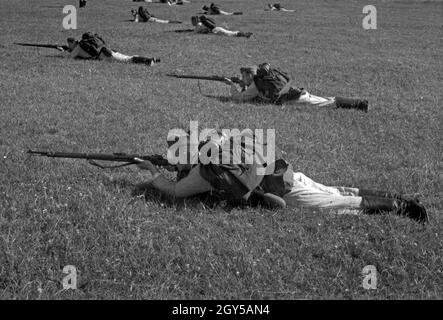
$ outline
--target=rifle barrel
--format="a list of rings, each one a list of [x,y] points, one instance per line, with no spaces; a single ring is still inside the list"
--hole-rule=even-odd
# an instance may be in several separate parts
[[[25,46],[34,47],[38,47],[47,48],[56,49],[59,47],[63,48],[64,50],[68,50],[69,48],[69,47],[65,45],[61,45],[45,44],[40,44],[22,43],[13,43],[16,45]]]
[[[237,77],[232,77],[214,76],[210,76],[190,75],[185,75],[171,74],[167,74],[167,76],[183,79],[195,79],[202,80],[215,81],[224,82],[226,78],[230,79],[235,83],[242,85],[243,82]]]
[[[133,159],[138,158],[151,161],[154,165],[161,166],[166,166],[170,165],[167,159],[164,158],[160,155],[149,155],[145,156],[141,155],[120,153],[107,154],[85,153],[75,153],[61,152],[41,151],[27,150],[29,151],[26,153],[55,158],[63,158],[84,159],[89,160],[110,161],[117,162],[138,163]]]
[[[224,77],[216,76],[208,76],[190,75],[183,75],[171,74],[167,74],[167,76],[178,78],[187,79],[197,79],[201,80],[218,81],[223,81],[224,79]]]

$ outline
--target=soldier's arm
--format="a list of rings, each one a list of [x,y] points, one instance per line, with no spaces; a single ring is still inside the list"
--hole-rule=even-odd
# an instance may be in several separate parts
[[[245,102],[250,101],[258,97],[259,97],[259,92],[255,85],[256,84],[253,84],[248,87],[243,91],[238,91],[238,90],[235,84],[231,81],[230,84],[231,88],[230,89],[232,100],[236,102]]]
[[[168,196],[176,198],[184,198],[200,194],[211,190],[212,188],[210,184],[206,180],[202,178],[199,172],[199,167],[197,166],[192,169],[188,176],[182,179],[178,182],[171,181],[162,175],[159,170],[148,161],[144,161],[139,164],[139,168],[148,170],[152,173],[152,178],[148,181],[150,185],[162,193]]]

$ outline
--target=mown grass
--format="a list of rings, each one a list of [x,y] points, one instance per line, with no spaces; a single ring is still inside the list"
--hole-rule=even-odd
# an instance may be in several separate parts
[[[367,31],[361,28],[363,1],[299,1],[286,4],[299,10],[295,15],[261,11],[267,1],[222,1],[227,10],[246,12],[243,16],[214,18],[222,25],[255,33],[251,39],[175,33],[174,29],[189,28],[190,17],[202,8],[204,1],[182,6],[149,5],[158,17],[184,20],[188,25],[129,24],[132,2],[123,0],[89,1],[86,8],[78,11],[79,30],[64,31],[62,25],[64,1],[15,1],[0,3],[0,90],[1,102],[0,133],[0,298],[5,299],[291,299],[300,298],[379,299],[442,299],[442,248],[441,83],[443,79],[441,42],[442,2],[373,2],[378,12],[378,30]],[[134,184],[143,180],[143,175],[134,168],[104,172],[81,161],[30,158],[25,153],[28,148],[89,152],[165,153],[168,129],[189,126],[189,120],[199,121],[200,128],[276,128],[278,146],[287,151],[287,159],[299,170],[324,184],[361,186],[418,194],[428,209],[431,223],[424,227],[406,219],[390,215],[370,216],[341,216],[326,212],[306,212],[294,209],[271,211],[258,208],[211,209],[194,200],[177,205],[130,195]],[[289,71],[302,87],[314,94],[368,98],[371,112],[286,106],[235,104],[216,98],[228,96],[228,88],[218,83],[202,83],[203,91],[214,98],[200,96],[195,82],[166,78],[165,73],[177,70],[199,74],[237,75],[239,66],[254,64],[268,61]],[[78,36],[89,29],[102,34],[112,47],[124,53],[161,57],[163,62],[152,68],[91,61],[71,61],[50,50],[16,47],[13,42],[63,43],[67,36]],[[62,291],[63,266],[72,264],[78,269],[79,290]],[[379,273],[378,290],[363,290],[361,272],[365,265],[375,265]]]

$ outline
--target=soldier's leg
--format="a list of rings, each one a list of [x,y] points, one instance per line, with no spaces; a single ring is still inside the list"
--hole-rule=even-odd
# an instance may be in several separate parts
[[[361,196],[354,196],[356,195],[346,196],[342,195],[342,191],[356,191],[349,188],[345,188],[341,190],[337,188],[325,186],[314,181],[301,173],[293,173],[293,185],[291,191],[284,196],[284,200],[288,206],[316,209],[335,209],[339,213],[356,213],[360,211],[367,214],[376,214],[384,212],[393,212],[398,215],[407,217],[422,223],[428,222],[428,216],[424,206],[415,200],[409,200],[367,195]]]
[[[222,10],[219,11],[221,15],[226,15],[227,16],[234,15],[234,13],[227,12]]]
[[[149,58],[138,56],[133,56],[127,55],[114,51],[108,49],[104,47],[101,52],[99,56],[99,59],[111,61],[114,61],[128,63],[141,63],[149,65],[152,65],[158,62],[160,62],[160,59],[154,58]]]
[[[322,209],[326,208],[335,209],[361,209],[362,198],[358,196],[343,196],[337,188],[326,186],[316,182],[301,173],[294,173],[292,190],[284,196],[284,200],[286,201],[288,206],[304,207],[311,208],[317,208]]]
[[[305,104],[314,106],[318,106],[322,107],[327,106],[335,106],[335,101],[333,97],[322,97],[313,95],[306,91],[297,99],[292,101],[295,104]]]
[[[378,190],[362,189],[358,189],[358,195],[361,196],[371,196],[387,198],[402,199],[403,199],[403,196],[401,194],[393,192],[384,191]]]
[[[112,59],[119,62],[131,62],[133,57],[134,56],[125,55],[121,53],[114,51],[112,51]]]
[[[149,22],[150,22],[165,23],[163,24],[169,23],[169,20],[164,20],[153,17],[150,17]]]
[[[340,97],[321,97],[313,95],[308,92],[303,93],[298,99],[294,100],[293,103],[298,104],[306,104],[316,106],[324,107],[324,106],[341,108],[350,109],[356,109],[361,110],[367,112],[368,110],[368,100],[352,99]]]
[[[211,31],[215,34],[217,34],[227,36],[237,36],[240,31],[232,31],[225,29],[221,27],[216,27]]]

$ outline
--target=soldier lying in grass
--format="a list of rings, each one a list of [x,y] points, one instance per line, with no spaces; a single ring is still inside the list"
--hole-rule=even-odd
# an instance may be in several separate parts
[[[182,23],[181,21],[171,20],[166,20],[157,18],[150,13],[147,9],[141,6],[136,10],[132,9],[131,12],[134,18],[134,22],[138,23],[139,22],[154,22],[167,24],[168,23]]]
[[[61,51],[65,52],[69,57],[79,59],[92,59],[121,62],[134,63],[142,63],[151,66],[160,61],[158,58],[148,58],[134,55],[134,56],[125,55],[116,51],[109,49],[103,39],[99,35],[88,32],[83,34],[81,40],[77,40],[73,38],[67,38],[68,49],[58,48]]]
[[[217,130],[215,134],[211,133],[206,140],[199,143],[198,154],[193,154],[189,136],[185,135],[177,136],[174,143],[186,145],[187,163],[197,163],[193,165],[183,164],[178,165],[180,179],[176,182],[171,181],[164,177],[157,168],[151,162],[138,159],[140,169],[150,171],[150,176],[146,182],[138,186],[138,192],[154,188],[163,195],[176,199],[196,196],[207,192],[211,192],[226,200],[248,200],[252,197],[259,197],[262,205],[273,208],[293,207],[314,210],[333,210],[341,214],[357,214],[362,213],[371,214],[389,212],[410,218],[419,222],[427,222],[428,218],[425,208],[415,199],[408,199],[395,193],[346,187],[332,187],[317,183],[300,172],[294,172],[291,165],[282,159],[278,159],[271,163],[266,163],[264,156],[257,152],[252,153],[251,149],[257,151],[257,145],[258,141],[254,141],[255,149],[245,143],[233,143],[235,137],[228,137]],[[195,157],[201,160],[202,154],[206,155],[211,160],[190,162]],[[244,160],[246,154],[253,154],[253,160],[247,164]],[[259,172],[257,168],[264,168],[265,172]],[[249,135],[250,139],[255,139],[254,135]],[[233,159],[243,159],[237,162]],[[243,134],[244,138],[249,134]]]
[[[272,4],[268,4],[268,9],[265,9],[265,11],[277,11],[290,12],[294,12],[297,10],[292,10],[282,7],[280,3],[276,3]]]
[[[212,15],[228,15],[226,16],[235,15],[242,15],[242,12],[229,12],[221,10],[217,4],[211,3],[210,6],[203,6],[202,10],[203,10],[205,14]]]
[[[252,36],[252,32],[231,31],[221,27],[217,27],[214,20],[211,19],[204,16],[193,16],[191,19],[192,25],[196,28],[193,30],[197,33],[211,33],[225,36],[236,37],[244,37],[249,38]]]
[[[266,102],[277,104],[288,103],[324,107],[332,107],[361,110],[367,112],[368,110],[368,100],[353,99],[338,97],[328,97],[326,98],[313,95],[301,88],[294,87],[290,77],[284,72],[276,68],[271,67],[269,63],[264,63],[257,66],[253,66],[240,69],[242,76],[242,82],[244,85],[239,92],[234,82],[227,77],[225,83],[231,86],[231,95],[233,100],[237,102],[257,101]]]

